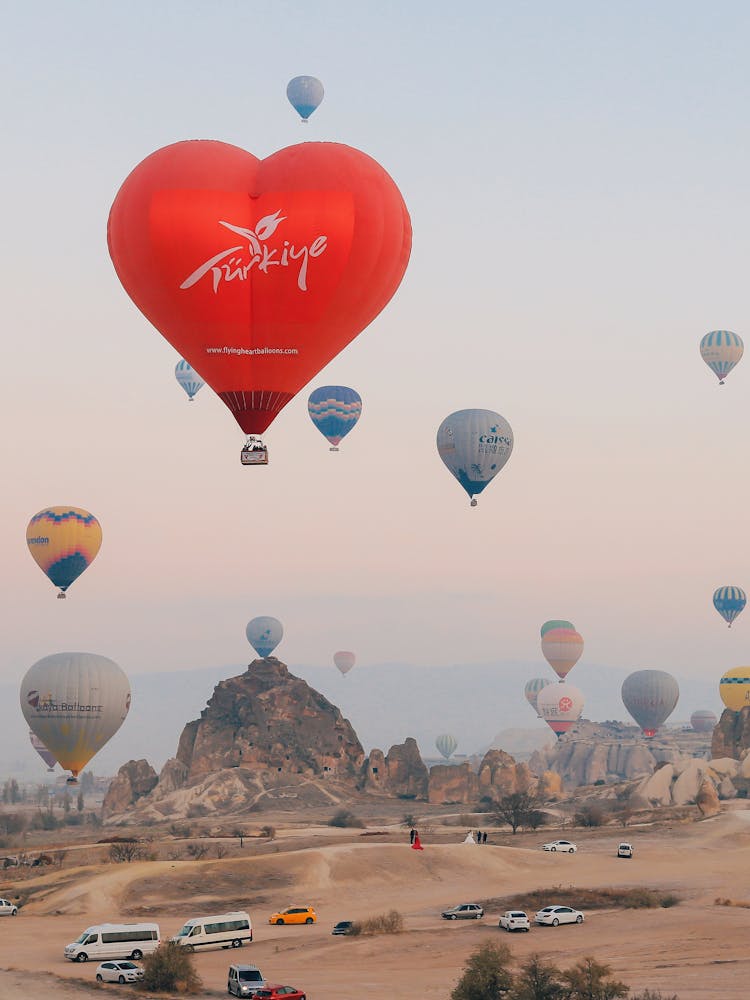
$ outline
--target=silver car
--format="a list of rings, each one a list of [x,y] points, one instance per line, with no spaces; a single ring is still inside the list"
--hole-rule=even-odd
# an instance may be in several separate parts
[[[121,984],[129,982],[134,982],[142,980],[144,976],[144,972],[141,967],[130,961],[109,961],[103,962],[97,967],[96,974],[96,978],[97,982],[117,982]]]
[[[228,973],[227,988],[228,993],[241,997],[253,997],[257,991],[266,987],[267,983],[260,970],[257,966],[241,964],[234,964],[229,967]]]
[[[442,912],[442,918],[451,920],[462,919],[479,919],[483,917],[484,911],[480,905],[475,903],[460,904]]]
[[[16,906],[12,901],[5,899],[0,899],[0,916],[16,916],[18,911]]]

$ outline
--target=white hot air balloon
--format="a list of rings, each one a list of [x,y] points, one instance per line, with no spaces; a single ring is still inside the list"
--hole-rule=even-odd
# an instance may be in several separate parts
[[[276,618],[269,616],[258,616],[250,621],[246,627],[246,638],[261,658],[269,657],[281,640],[284,632],[282,623]]]
[[[130,686],[126,675],[115,662],[103,656],[82,652],[68,652],[54,654],[41,659],[28,670],[21,683],[20,696],[21,709],[29,726],[64,769],[72,771],[68,783],[76,783],[77,775],[119,729],[128,713],[131,700]]]
[[[355,653],[348,651],[339,651],[334,654],[333,660],[335,665],[342,675],[346,675],[351,670],[355,664],[356,660]]]
[[[510,458],[514,442],[512,429],[506,420],[494,411],[479,409],[468,409],[455,412],[444,419],[437,432],[437,450],[443,462],[471,498],[471,506],[477,506],[475,496],[483,491]]]
[[[445,733],[437,736],[435,742],[435,746],[443,757],[447,760],[450,758],[455,751],[458,745],[457,741],[453,735]]]
[[[580,717],[584,706],[584,697],[580,690],[566,682],[550,684],[542,689],[537,696],[537,710],[540,717],[544,719],[558,737],[569,730]]]
[[[719,384],[723,385],[726,377],[742,358],[744,351],[744,345],[742,339],[736,334],[730,331],[722,330],[715,330],[704,335],[700,342],[700,354],[707,366],[712,370],[719,380]]]
[[[186,393],[190,402],[192,402],[196,394],[205,384],[205,383],[189,363],[181,359],[177,364],[175,368],[175,376],[177,381]]]

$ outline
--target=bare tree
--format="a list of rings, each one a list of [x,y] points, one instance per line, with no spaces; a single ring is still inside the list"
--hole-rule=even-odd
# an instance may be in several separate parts
[[[142,849],[137,842],[126,842],[111,843],[109,854],[110,860],[116,863],[128,863],[142,858]]]
[[[217,859],[221,859],[225,857],[228,850],[227,845],[218,842],[215,846],[215,852]]]
[[[493,804],[493,812],[496,822],[500,825],[507,824],[511,826],[512,832],[515,836],[518,827],[531,825],[531,815],[538,811],[539,802],[536,796],[528,791],[524,792],[517,792],[504,796]]]
[[[209,847],[207,844],[193,843],[188,844],[186,849],[188,854],[196,860],[202,860],[208,853]]]

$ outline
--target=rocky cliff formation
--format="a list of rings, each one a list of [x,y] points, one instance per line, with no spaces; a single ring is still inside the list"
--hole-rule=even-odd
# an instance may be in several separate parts
[[[490,749],[483,758],[475,774],[468,763],[457,765],[435,765],[429,770],[428,801],[434,804],[454,803],[477,806],[482,800],[498,800],[514,792],[533,791],[545,798],[557,796],[561,789],[561,782],[558,776],[546,771],[540,776],[534,775],[527,764],[516,762],[513,757],[499,749]]]
[[[137,801],[151,792],[159,781],[155,769],[144,759],[129,761],[119,769],[117,776],[111,782],[103,801],[102,813],[105,818],[114,813],[122,812],[132,807]]]
[[[416,742],[413,738],[407,738],[403,744],[393,746],[385,756],[380,749],[373,749],[365,763],[363,785],[365,790],[405,798],[426,799],[428,795],[428,771],[423,761]]]
[[[528,764],[538,774],[548,769],[560,775],[566,790],[585,785],[617,782],[651,774],[664,763],[677,763],[695,758],[707,758],[710,751],[710,734],[666,731],[650,739],[643,738],[638,728],[615,722],[599,724],[581,720],[570,733],[564,735],[552,748],[533,753]]]
[[[717,758],[729,758],[739,759],[744,751],[750,749],[750,707],[746,707],[736,713],[728,708],[724,710],[718,723],[713,731],[711,750],[711,756]]]
[[[365,757],[363,749],[351,725],[336,707],[302,680],[291,675],[285,665],[274,657],[253,661],[243,675],[220,682],[199,719],[185,725],[175,758],[186,768],[185,782],[189,784],[224,768],[239,767],[253,770],[319,776],[326,774],[355,781],[359,777]]]
[[[628,800],[630,808],[643,809],[655,806],[682,806],[695,803],[703,815],[712,815],[719,811],[719,801],[748,796],[750,789],[750,753],[746,752],[745,758],[741,762],[730,758],[706,760],[684,759],[674,764],[667,763],[659,767],[653,774],[645,776],[631,788]]]

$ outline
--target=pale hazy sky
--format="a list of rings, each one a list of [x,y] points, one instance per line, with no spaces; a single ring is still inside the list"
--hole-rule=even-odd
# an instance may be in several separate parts
[[[585,661],[698,676],[748,662],[749,613],[729,632],[710,605],[719,584],[748,585],[746,436],[750,409],[750,358],[720,388],[697,354],[701,334],[720,327],[748,336],[750,9],[745,3],[456,2],[281,2],[44,0],[4,6],[0,54],[3,135],[1,256],[4,364],[0,461],[3,470],[0,680],[13,681],[40,657],[65,648],[100,652],[134,673],[247,661],[244,623],[256,614],[276,614],[287,627],[278,655],[287,663],[326,663],[339,647],[357,651],[360,670],[385,661],[438,664],[539,659],[539,623],[550,617],[572,618],[586,639]],[[191,406],[173,378],[176,353],[142,318],[119,285],[106,249],[106,214],[129,170],[154,149],[184,138],[216,138],[264,155],[305,139],[344,141],[376,157],[399,184],[413,219],[414,253],[402,287],[380,318],[310,384],[351,384],[365,400],[362,421],[335,456],[308,420],[304,389],[269,430],[270,467],[240,468],[241,433],[225,406],[206,389]],[[473,509],[435,453],[436,426],[453,409],[494,408],[509,420],[517,442],[510,462]],[[100,556],[63,603],[30,558],[24,539],[28,518],[48,504],[85,506],[100,518],[105,536]],[[284,97],[287,80],[298,73],[320,76],[327,96],[307,127],[301,125]]]

